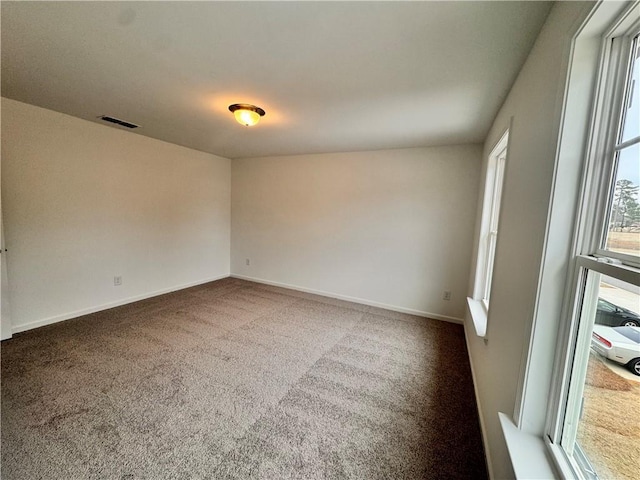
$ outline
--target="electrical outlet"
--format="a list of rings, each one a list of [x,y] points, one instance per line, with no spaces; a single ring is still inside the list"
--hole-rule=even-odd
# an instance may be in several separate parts
[[[245,262],[246,266],[250,266],[250,259],[248,258],[246,258]]]
[[[114,286],[121,286],[122,284],[122,276],[114,276]]]
[[[452,293],[453,292],[445,290],[443,293],[443,300],[448,301],[452,300],[451,299]]]

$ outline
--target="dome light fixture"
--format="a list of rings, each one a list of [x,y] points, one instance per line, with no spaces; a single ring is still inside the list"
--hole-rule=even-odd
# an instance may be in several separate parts
[[[248,104],[233,104],[228,107],[231,112],[234,113],[235,119],[241,124],[247,126],[252,126],[257,124],[262,116],[264,116],[266,112],[261,108]]]

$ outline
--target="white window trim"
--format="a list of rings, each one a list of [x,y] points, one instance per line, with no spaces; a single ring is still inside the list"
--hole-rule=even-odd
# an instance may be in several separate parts
[[[586,373],[586,358],[589,352],[590,329],[578,324],[579,303],[585,290],[594,289],[594,282],[587,280],[580,288],[576,288],[585,276],[587,270],[620,279],[635,286],[640,285],[640,270],[633,267],[638,264],[633,262],[631,266],[612,263],[611,259],[626,261],[635,257],[601,250],[603,227],[606,223],[613,157],[612,152],[613,139],[617,133],[620,99],[624,89],[620,84],[625,78],[620,74],[626,60],[622,55],[629,43],[628,35],[637,31],[640,21],[636,20],[640,11],[640,6],[636,3],[625,11],[606,33],[602,45],[603,56],[600,63],[595,112],[588,141],[587,166],[583,180],[583,201],[579,209],[576,231],[572,252],[572,264],[567,285],[563,318],[571,319],[562,326],[557,346],[556,371],[547,419],[546,440],[550,454],[563,478],[597,478],[596,474],[589,472],[588,460],[577,447],[575,457],[568,455],[562,444],[574,442],[582,395],[580,388],[570,389],[571,375],[575,375],[579,384]],[[618,41],[619,45],[611,49],[613,37],[622,35],[628,37]],[[577,371],[572,368],[573,362],[577,364]],[[618,83],[611,88],[613,78]],[[591,251],[591,255],[579,254]]]
[[[477,335],[486,339],[487,331],[492,280],[495,266],[495,256],[498,240],[498,231],[506,166],[508,155],[508,146],[509,130],[507,129],[492,149],[488,157],[482,206],[480,233],[477,244],[477,257],[473,293],[473,297],[466,297],[469,310]]]
[[[553,479],[557,476],[554,468],[553,463],[549,461],[547,454],[548,449],[544,441],[541,437],[524,432],[515,425],[508,415],[502,413],[498,413],[500,424],[506,441],[510,458],[513,466],[516,479]]]
[[[569,68],[563,91],[563,101],[550,201],[534,314],[526,328],[530,333],[522,355],[520,380],[513,413],[501,414],[501,425],[517,478],[575,478],[573,472],[563,455],[558,454],[559,447],[550,441],[549,427],[558,409],[558,394],[565,386],[566,376],[554,376],[561,368],[570,353],[564,351],[570,326],[561,325],[560,318],[568,318],[567,313],[573,310],[572,300],[564,292],[575,272],[575,262],[570,261],[578,251],[577,246],[583,240],[575,231],[575,218],[584,219],[584,207],[578,203],[586,186],[585,178],[591,178],[583,159],[591,155],[588,141],[599,68],[601,41],[613,22],[625,12],[631,12],[638,2],[609,2],[600,0],[595,5],[585,3],[572,25],[567,27],[573,34],[570,50],[567,51]],[[532,436],[548,446],[546,450],[532,449],[533,460],[527,455],[516,455],[524,437]],[[554,476],[547,475],[548,468],[553,468]],[[505,417],[514,421],[502,421]]]

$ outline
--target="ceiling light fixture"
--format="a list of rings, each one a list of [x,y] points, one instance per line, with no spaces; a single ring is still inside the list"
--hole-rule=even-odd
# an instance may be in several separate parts
[[[228,107],[229,109],[234,115],[237,121],[241,124],[247,126],[252,126],[258,123],[260,119],[260,117],[264,116],[266,112],[262,109],[253,105],[247,104],[233,104]]]

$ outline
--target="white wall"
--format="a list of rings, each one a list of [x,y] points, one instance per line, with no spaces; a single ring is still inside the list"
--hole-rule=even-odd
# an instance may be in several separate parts
[[[7,271],[4,251],[5,251],[4,229],[2,219],[2,214],[1,199],[0,202],[0,340],[4,340],[12,336],[11,325],[10,312],[8,304],[8,286]]]
[[[511,125],[508,156],[500,221],[500,231],[497,245],[486,343],[476,335],[469,314],[464,321],[478,400],[489,466],[494,478],[510,478],[514,476],[498,418],[498,411],[513,415],[518,399],[522,361],[526,358],[531,336],[540,275],[542,268],[543,251],[558,142],[571,41],[589,6],[586,2],[560,2],[555,4],[528,58],[497,116],[485,142],[482,181],[483,186],[488,155],[504,131]],[[555,343],[549,343],[545,369],[553,363]],[[480,216],[478,211],[477,237]],[[573,202],[573,196],[566,201]]]
[[[107,306],[228,275],[230,243],[230,160],[2,98],[2,204],[6,242],[11,312],[14,331],[19,331]],[[123,286],[114,287],[115,275],[122,275]]]
[[[481,146],[471,145],[332,154],[289,156],[233,160],[232,165],[232,241],[231,272],[235,275],[395,308],[401,310],[432,314],[440,318],[462,318],[465,310],[464,300],[468,280],[481,158]],[[443,301],[443,290],[452,290],[452,301]]]
[[[0,223],[0,236],[2,239],[0,242],[0,248],[3,252],[0,256],[0,340],[4,340],[12,336],[11,322],[9,304],[7,267],[5,259],[7,255],[4,253],[5,247],[4,235],[2,226]],[[1,210],[0,208],[0,222],[1,220]]]

